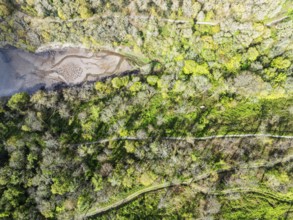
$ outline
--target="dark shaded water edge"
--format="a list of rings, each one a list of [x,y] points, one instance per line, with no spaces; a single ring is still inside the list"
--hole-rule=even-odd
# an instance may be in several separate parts
[[[38,91],[52,92],[53,91],[59,91],[70,88],[83,88],[83,87],[92,85],[98,82],[105,82],[110,79],[112,79],[118,76],[129,76],[136,75],[140,74],[141,71],[139,69],[135,69],[137,70],[126,71],[122,73],[118,74],[114,74],[106,76],[103,76],[98,79],[94,80],[88,80],[82,83],[76,84],[72,84],[72,85],[64,83],[65,82],[59,82],[54,84],[50,87],[46,87],[46,85],[44,84],[39,84],[27,89],[26,91],[20,91],[15,93],[11,95],[4,96],[0,96],[0,101],[6,101],[10,99],[12,95],[22,92],[24,92],[30,95],[32,95]]]

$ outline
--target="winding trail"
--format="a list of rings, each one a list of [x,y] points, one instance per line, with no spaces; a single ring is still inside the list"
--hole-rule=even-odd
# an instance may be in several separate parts
[[[164,183],[156,185],[150,186],[135,192],[136,193],[131,194],[123,199],[113,203],[107,206],[91,210],[87,211],[85,215],[78,216],[77,219],[84,219],[85,217],[89,217],[98,214],[100,214],[109,210],[112,209],[116,208],[137,198],[138,197],[143,194],[154,191],[166,188],[173,186],[179,185],[181,184],[174,184],[167,182],[168,183]]]
[[[252,193],[259,194],[263,196],[272,198],[281,202],[289,203],[293,202],[293,197],[285,194],[274,192],[273,193],[267,190],[262,190],[255,188],[243,187],[240,188],[236,188],[228,189],[218,192],[209,192],[206,194],[215,195],[222,195],[238,193]]]
[[[207,178],[216,174],[235,170],[248,169],[269,168],[281,163],[285,163],[293,160],[293,155],[289,155],[289,156],[269,162],[264,162],[252,164],[248,164],[236,167],[229,167],[221,169],[215,170],[211,170],[204,173],[195,177],[184,181],[170,182],[163,183],[150,186],[137,191],[131,194],[120,200],[114,202],[110,204],[103,207],[94,207],[90,209],[83,213],[82,213],[74,218],[79,220],[83,219],[87,219],[89,217],[104,213],[112,209],[117,208],[133,200],[146,193],[155,191],[175,186],[188,186],[193,183]],[[247,188],[236,188],[223,190],[219,192],[215,191],[210,193],[206,188],[198,186],[197,190],[205,194],[222,195],[234,193],[254,193],[262,195],[266,197],[269,197],[282,202],[289,203],[293,202],[293,195],[287,195],[279,193],[271,192],[267,190],[260,190],[260,189],[245,187]]]
[[[216,139],[235,138],[249,138],[258,137],[263,138],[268,137],[266,138],[286,139],[293,139],[293,136],[287,136],[268,134],[237,134],[235,135],[216,135],[201,137],[161,137],[162,140],[186,141],[200,141]],[[107,143],[113,141],[122,141],[126,140],[133,141],[142,141],[152,139],[152,137],[141,138],[133,136],[127,136],[125,137],[121,137],[105,139],[101,139],[96,141],[82,143],[72,144],[71,146],[91,145],[92,144]]]

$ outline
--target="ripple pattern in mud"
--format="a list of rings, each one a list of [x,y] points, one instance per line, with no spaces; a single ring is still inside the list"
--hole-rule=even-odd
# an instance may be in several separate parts
[[[78,78],[82,76],[83,72],[82,68],[73,63],[69,63],[57,68],[56,73],[62,78],[64,78],[66,82],[73,82],[78,79]]]

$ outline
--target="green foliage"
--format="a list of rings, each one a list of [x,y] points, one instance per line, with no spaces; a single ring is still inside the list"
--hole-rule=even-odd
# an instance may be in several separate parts
[[[142,83],[140,82],[134,82],[129,88],[129,90],[133,92],[137,92],[141,90],[142,86]]]
[[[8,130],[6,126],[2,123],[0,123],[0,138],[3,138],[5,134],[6,134]]]
[[[15,209],[19,204],[20,198],[23,194],[22,190],[21,192],[17,187],[9,187],[8,189],[4,191],[3,195],[3,199],[6,199]]]
[[[68,17],[66,17],[68,16],[64,13],[62,8],[59,8],[58,10],[58,14],[59,18],[63,19],[61,20],[66,20],[70,18]]]
[[[30,108],[22,110],[22,114],[6,106],[9,105],[20,107],[19,94],[2,105],[0,114],[1,122],[6,129],[1,138],[4,148],[0,150],[1,160],[0,190],[3,196],[5,189],[13,186],[9,193],[12,197],[6,196],[0,199],[0,213],[4,216],[19,216],[23,206],[31,208],[38,216],[45,218],[62,218],[66,215],[73,216],[80,215],[97,203],[97,207],[122,199],[125,194],[135,193],[135,187],[151,187],[164,182],[172,182],[192,178],[195,172],[199,173],[232,167],[238,164],[266,161],[270,154],[274,155],[273,149],[281,149],[282,141],[278,139],[263,144],[259,139],[238,141],[231,139],[229,143],[219,140],[196,142],[192,139],[184,141],[167,140],[163,137],[182,137],[205,136],[211,134],[258,132],[266,126],[267,131],[275,134],[290,132],[293,120],[290,108],[292,100],[287,97],[277,100],[266,100],[249,99],[230,93],[223,93],[216,95],[217,91],[209,93],[198,89],[203,79],[197,76],[181,79],[175,79],[174,75],[163,74],[159,77],[154,75],[128,76],[126,84],[122,83],[119,91],[111,92],[115,84],[112,79],[80,87],[73,87],[51,92],[39,92],[31,97]],[[173,216],[198,218],[200,211],[193,201],[198,201],[198,194],[192,194],[185,185],[169,189],[173,190],[162,203],[170,202],[166,207],[176,207],[176,209],[158,209],[156,205],[150,205],[145,213],[140,215],[143,220],[146,215],[156,213],[163,218]],[[147,204],[158,204],[162,197],[154,197],[138,206],[136,199],[125,207],[116,210],[114,215],[133,217],[139,214],[136,210],[125,215],[121,212]],[[283,187],[292,179],[280,163],[280,176],[266,172],[270,178]],[[223,187],[220,180],[220,175],[213,175],[213,178],[208,178],[203,184],[211,184],[216,189]],[[42,122],[42,130],[19,129],[27,126],[32,129],[35,117]],[[123,140],[118,138],[127,136],[142,138],[141,140]],[[244,182],[250,178],[250,174],[239,171]],[[68,117],[62,118],[64,108],[70,113]],[[222,209],[218,214],[226,217],[227,209]],[[279,157],[284,157],[289,153],[285,150],[280,153]],[[139,85],[139,89],[129,90],[135,83]],[[87,97],[80,100],[79,96],[86,91]],[[235,176],[227,180],[235,184]],[[272,186],[264,179],[263,185]],[[254,180],[257,185],[261,177]],[[238,154],[235,148],[244,153]],[[113,138],[118,140],[105,141]],[[228,200],[219,203],[223,205]],[[129,89],[122,88],[129,85]],[[203,172],[202,167],[207,167]],[[243,212],[236,216],[242,216]]]
[[[26,93],[18,93],[14,95],[10,98],[10,99],[7,104],[7,106],[13,110],[20,110],[24,108],[28,105],[29,101],[29,95]]]
[[[164,37],[169,37],[171,33],[171,29],[170,31],[171,27],[168,25],[163,26],[160,30],[160,34]]]
[[[83,195],[79,197],[78,196],[77,205],[78,210],[83,211],[89,208],[90,207],[90,203],[89,199],[87,195]]]
[[[176,81],[174,85],[174,90],[173,88],[174,92],[182,92],[186,90],[186,86],[184,82],[177,80],[179,81]]]
[[[204,75],[209,75],[210,72],[209,71],[208,65],[206,63],[202,64],[199,64],[192,60],[187,60],[185,61],[184,62],[183,73],[187,74]]]
[[[225,204],[222,216],[225,219],[233,220],[246,219],[286,219],[286,215],[290,215],[291,214],[287,213],[289,209],[289,205],[287,204],[276,204],[272,207],[272,201],[260,198],[255,196],[250,195],[245,197],[247,198],[245,199],[235,200],[230,201],[227,205]],[[227,211],[228,206],[230,206],[228,210]]]
[[[233,73],[235,74],[240,70],[241,64],[241,55],[239,54],[237,55],[232,58],[227,62],[224,64],[226,68],[229,73]]]
[[[207,61],[214,61],[216,60],[216,56],[215,52],[209,49],[203,49],[201,52],[201,56]]]
[[[250,47],[247,52],[248,60],[252,62],[256,60],[258,58],[259,54],[258,50],[256,48],[252,47]]]
[[[140,176],[139,181],[142,185],[147,186],[151,185],[156,179],[157,177],[154,173],[150,172],[146,173],[144,173]]]
[[[95,88],[98,92],[106,94],[108,94],[112,91],[111,90],[108,86],[101,82],[96,82],[95,84]],[[119,84],[118,82],[118,85],[117,85],[113,82],[115,85],[116,86],[120,85]]]
[[[155,86],[156,85],[158,80],[159,80],[158,76],[154,75],[151,75],[147,77],[147,81],[151,86]]]
[[[8,16],[11,12],[10,8],[6,5],[5,4],[1,4],[0,2],[0,17],[4,16]]]
[[[84,5],[80,7],[79,10],[79,11],[81,18],[86,19],[92,16],[93,14],[91,10],[86,6]]]
[[[218,25],[213,26],[207,25],[200,25],[196,24],[195,26],[196,34],[203,35],[210,35],[215,34],[219,32],[220,32],[220,26]]]
[[[135,144],[136,145],[134,142],[126,141],[125,142],[124,148],[126,149],[127,153],[134,153],[136,148]]]
[[[102,183],[102,177],[99,175],[95,174],[92,178],[91,181],[94,187],[94,191],[98,191],[102,189],[103,188]]]
[[[290,60],[282,58],[283,57],[278,57],[276,58],[272,61],[271,66],[276,68],[279,69],[283,70],[289,68],[291,64]]]
[[[37,12],[35,8],[29,5],[25,6],[22,6],[21,9],[26,13],[32,16],[36,16],[37,14]]]
[[[113,78],[111,82],[113,87],[118,89],[122,87],[124,87],[128,84],[129,80],[128,76],[124,76],[126,77],[117,77]]]
[[[285,82],[286,82],[287,76],[287,74],[283,72],[278,72],[276,69],[270,68],[264,70],[265,75],[264,76],[266,80],[270,81],[273,86],[275,87],[281,85]]]
[[[68,192],[72,192],[74,189],[72,183],[70,183],[69,179],[64,177],[59,177],[61,178],[54,178],[52,179],[54,183],[51,186],[51,191],[53,194],[57,194],[62,195]]]
[[[239,103],[235,106],[229,106],[229,108],[225,107],[227,108],[223,116],[224,117],[232,121],[235,120],[243,121],[248,119],[249,118],[257,117],[260,113],[261,115],[261,107],[260,103],[242,102],[244,103]]]

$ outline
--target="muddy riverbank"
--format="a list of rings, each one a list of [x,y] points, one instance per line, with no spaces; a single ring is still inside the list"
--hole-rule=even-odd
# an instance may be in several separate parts
[[[133,70],[133,68],[129,62],[120,54],[110,51],[103,51],[95,52],[82,48],[65,48],[34,53],[30,53],[13,47],[8,46],[4,48],[0,48],[0,96],[8,96],[21,91],[33,92],[41,88],[51,88],[55,85],[63,83],[67,85],[71,85],[80,84],[84,82],[98,80],[101,78]]]

